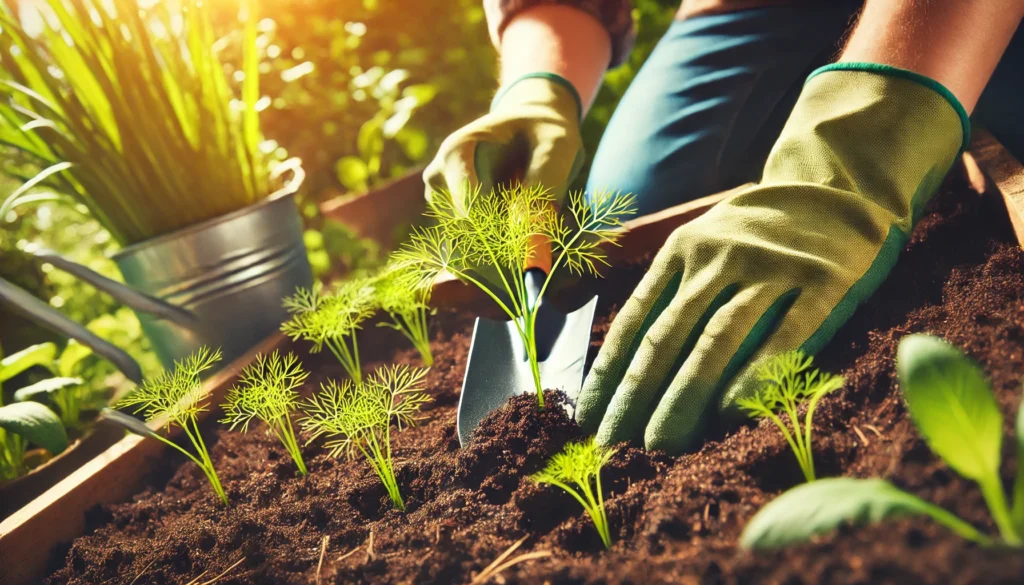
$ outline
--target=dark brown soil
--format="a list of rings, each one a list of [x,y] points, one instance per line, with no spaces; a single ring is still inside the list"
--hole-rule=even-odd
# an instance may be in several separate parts
[[[802,478],[780,434],[766,423],[717,430],[699,452],[675,458],[624,446],[603,473],[614,548],[606,552],[582,509],[565,494],[533,485],[526,477],[579,431],[559,408],[537,414],[531,397],[522,397],[484,422],[477,443],[461,451],[455,434],[455,409],[472,325],[469,317],[443,314],[435,318],[435,365],[428,378],[435,401],[426,407],[422,426],[396,435],[397,476],[409,510],[404,514],[391,509],[382,486],[364,462],[337,461],[315,445],[305,449],[311,476],[299,479],[283,449],[263,433],[238,434],[219,429],[206,433],[232,506],[221,506],[194,465],[174,456],[133,501],[92,512],[88,534],[53,553],[51,584],[181,584],[208,570],[207,579],[244,558],[220,583],[231,584],[396,583],[465,584],[520,538],[528,537],[516,554],[548,550],[551,556],[516,564],[492,582],[532,584],[668,583],[685,584],[1019,584],[1024,582],[1024,553],[981,549],[920,518],[850,529],[781,552],[754,555],[737,551],[735,543],[746,521],[764,504]],[[893,359],[898,341],[909,332],[927,331],[944,336],[978,359],[990,374],[1007,419],[1019,404],[1024,365],[1024,254],[1015,244],[1000,202],[975,195],[953,179],[931,206],[894,272],[873,300],[861,308],[819,359],[823,366],[846,375],[846,388],[824,399],[817,421],[815,454],[819,475],[881,476],[995,533],[977,486],[957,476],[928,450],[909,421],[894,382]],[[610,319],[644,271],[642,264],[614,269],[613,276],[592,286],[603,296],[592,344],[597,349]],[[378,358],[416,363],[411,349],[386,356],[383,331],[366,332]],[[322,356],[308,359],[318,378],[339,374]],[[1012,462],[1003,469],[1007,482],[1013,474]],[[318,572],[325,537],[330,538]]]

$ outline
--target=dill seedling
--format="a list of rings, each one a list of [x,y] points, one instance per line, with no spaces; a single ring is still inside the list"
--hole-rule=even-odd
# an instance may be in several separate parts
[[[420,276],[412,264],[393,262],[388,264],[376,282],[375,296],[378,307],[390,316],[392,322],[383,322],[378,325],[397,329],[410,341],[420,354],[425,364],[429,367],[433,362],[429,339],[428,316],[430,312],[429,301],[432,288],[428,286],[419,286]]]
[[[244,369],[237,384],[232,387],[226,397],[226,403],[222,405],[225,415],[221,422],[229,425],[232,430],[239,426],[246,433],[251,421],[258,418],[267,424],[269,433],[277,437],[294,460],[301,475],[308,475],[294,431],[291,416],[298,406],[299,395],[297,390],[308,376],[308,372],[304,371],[295,354],[289,353],[283,357],[275,350],[270,356],[258,355],[255,361]]]
[[[333,292],[325,295],[319,285],[309,288],[299,288],[294,295],[284,300],[284,307],[294,316],[283,324],[281,330],[292,340],[305,340],[313,343],[313,352],[319,352],[326,345],[357,384],[361,383],[362,375],[356,334],[364,321],[374,314],[373,286],[370,280],[361,278],[344,282]]]
[[[204,346],[189,357],[176,361],[173,368],[146,382],[117,403],[114,408],[134,408],[135,413],[141,413],[147,422],[162,418],[164,425],[168,430],[173,425],[182,428],[196,451],[196,455],[156,433],[147,434],[178,450],[199,466],[207,477],[214,490],[224,503],[228,501],[200,432],[198,414],[207,410],[207,404],[203,404],[204,395],[200,375],[222,359],[220,349],[212,352]]]
[[[325,445],[335,457],[343,455],[353,459],[358,452],[364,456],[383,483],[391,500],[397,509],[404,511],[405,507],[395,478],[390,440],[392,421],[399,430],[415,425],[420,407],[432,398],[422,390],[426,369],[398,365],[379,369],[359,385],[347,379],[339,383],[333,381],[321,386],[321,391],[304,404],[306,415],[301,424],[304,429],[312,433],[311,441],[321,436],[329,438]]]
[[[558,213],[551,192],[540,187],[516,186],[489,193],[473,192],[457,202],[448,192],[434,192],[426,215],[434,220],[435,225],[415,230],[406,244],[396,254],[396,260],[412,265],[420,276],[420,286],[430,286],[441,272],[447,271],[462,281],[475,285],[488,295],[514,323],[530,362],[539,409],[544,407],[535,334],[538,303],[532,303],[528,297],[524,268],[535,255],[548,253],[538,242],[550,241],[551,267],[540,289],[539,297],[543,297],[555,274],[564,266],[576,274],[596,274],[599,264],[607,264],[603,244],[614,244],[622,234],[622,217],[634,213],[634,196],[603,192],[585,200],[582,193],[571,194],[568,208],[571,220]],[[484,281],[481,273],[494,273],[495,289]]]
[[[605,511],[600,474],[602,468],[617,451],[598,445],[592,437],[588,441],[567,443],[562,451],[554,455],[543,470],[531,476],[532,480],[539,484],[549,484],[559,487],[574,497],[584,508],[591,518],[606,548],[612,547],[607,516]]]
[[[738,405],[747,411],[754,418],[769,418],[781,431],[794,452],[804,476],[809,483],[815,480],[815,474],[812,449],[813,414],[820,399],[827,394],[842,387],[844,381],[842,377],[822,372],[812,367],[813,358],[799,351],[791,351],[776,356],[765,363],[759,371],[759,379],[764,385],[753,397],[737,400]],[[806,401],[807,409],[802,423],[798,415],[798,407]],[[778,412],[788,416],[788,427]]]

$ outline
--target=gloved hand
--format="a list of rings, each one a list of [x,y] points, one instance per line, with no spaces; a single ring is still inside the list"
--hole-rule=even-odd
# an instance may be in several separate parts
[[[932,196],[968,138],[969,124],[961,104],[940,84],[913,73],[880,65],[843,63],[823,67],[812,74],[767,161],[761,182],[719,203],[701,217],[677,229],[657,255],[649,271],[615,319],[578,399],[577,420],[603,444],[643,440],[647,448],[677,453],[695,445],[710,414],[737,414],[736,398],[750,396],[756,388],[756,371],[762,360],[798,347],[811,356],[818,352],[860,304],[874,292],[893,267],[925,202]]]
[[[493,100],[490,112],[450,135],[442,144],[436,156],[423,173],[428,201],[433,190],[450,190],[457,203],[469,189],[479,188],[484,192],[491,191],[497,183],[515,178],[528,185],[542,185],[551,190],[557,201],[561,202],[570,184],[582,165],[584,155],[579,130],[582,108],[578,94],[571,84],[562,77],[548,73],[534,73],[523,77],[501,89]]]

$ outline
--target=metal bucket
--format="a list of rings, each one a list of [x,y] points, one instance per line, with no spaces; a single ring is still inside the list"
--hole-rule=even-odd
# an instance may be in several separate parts
[[[113,256],[127,285],[135,290],[163,300],[192,314],[195,322],[186,325],[160,316],[139,312],[139,320],[155,351],[165,366],[192,353],[202,345],[222,349],[225,363],[229,363],[278,329],[287,316],[281,299],[294,293],[296,287],[310,287],[313,279],[304,244],[302,220],[293,195],[266,200],[229,214],[124,248]]]
[[[135,311],[162,364],[167,367],[204,345],[222,350],[226,365],[275,331],[287,317],[281,301],[298,287],[311,287],[313,279],[303,240],[302,221],[293,195],[280,192],[246,208],[124,248],[113,257],[127,284],[121,284],[45,249],[29,250],[34,256],[98,288]],[[25,316],[61,334],[75,338],[115,364],[130,379],[141,384],[142,371],[130,355],[0,277],[0,300]]]

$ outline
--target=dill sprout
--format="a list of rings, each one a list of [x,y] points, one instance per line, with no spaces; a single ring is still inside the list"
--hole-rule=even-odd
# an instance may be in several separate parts
[[[284,300],[284,307],[292,314],[292,318],[283,324],[281,330],[292,340],[305,340],[313,343],[313,352],[319,352],[325,346],[332,352],[354,381],[358,384],[362,382],[362,375],[356,334],[364,321],[374,314],[373,286],[370,280],[361,278],[343,282],[332,292],[325,294],[319,284],[311,288],[299,288],[294,295]]]
[[[812,449],[813,416],[819,400],[827,394],[842,387],[844,381],[842,377],[822,372],[812,367],[813,358],[800,351],[790,351],[771,358],[762,365],[759,371],[759,378],[763,385],[752,397],[737,400],[737,404],[755,418],[768,418],[780,429],[793,451],[807,482],[815,481],[815,474]],[[808,403],[803,422],[798,415],[798,407],[804,403]],[[784,413],[789,418],[788,426],[778,413]]]
[[[321,390],[304,404],[305,417],[301,422],[302,428],[312,434],[310,441],[323,437],[327,438],[325,445],[334,457],[343,456],[353,458],[359,453],[367,460],[384,485],[391,500],[397,509],[404,511],[405,505],[400,493],[394,473],[391,440],[392,423],[399,430],[415,425],[421,406],[432,398],[423,391],[423,380],[427,370],[423,368],[413,368],[403,365],[380,368],[360,384],[345,380],[339,383],[333,380],[321,386]]]
[[[252,420],[261,420],[267,424],[269,433],[277,437],[295,462],[301,475],[307,475],[307,470],[296,437],[291,418],[299,403],[298,389],[307,377],[309,372],[304,371],[295,354],[289,353],[283,357],[276,350],[268,356],[259,354],[254,361],[242,371],[239,381],[230,389],[222,406],[225,414],[221,422],[229,424],[231,429],[239,428],[246,433]]]
[[[203,346],[191,355],[175,362],[173,368],[146,382],[119,401],[114,408],[133,408],[136,415],[141,413],[147,422],[160,419],[168,430],[173,426],[181,427],[192,444],[195,454],[156,433],[144,434],[157,439],[178,450],[194,462],[204,472],[215,492],[224,503],[229,502],[214,468],[210,455],[201,435],[198,416],[208,408],[202,386],[200,376],[221,360],[221,350],[211,351]]]
[[[422,286],[421,278],[414,265],[408,263],[390,262],[376,281],[375,296],[378,307],[390,316],[391,322],[381,322],[380,326],[390,327],[399,331],[410,341],[420,354],[425,364],[431,366],[433,362],[429,339],[428,316],[430,312],[429,301],[432,288],[428,286]]]
[[[514,324],[529,359],[539,408],[543,409],[544,404],[535,334],[538,303],[530,303],[523,269],[535,256],[547,252],[537,248],[537,241],[550,240],[552,263],[539,292],[543,296],[556,273],[565,266],[575,275],[597,274],[600,266],[607,264],[604,244],[615,244],[623,232],[621,218],[635,212],[633,196],[614,193],[598,193],[588,199],[581,193],[570,194],[567,217],[555,209],[553,196],[545,188],[521,185],[489,193],[471,192],[458,203],[447,191],[434,192],[426,215],[434,221],[434,225],[414,230],[409,240],[395,255],[396,259],[413,267],[419,277],[420,286],[429,286],[440,273],[446,271],[463,281],[477,286],[495,302]],[[490,285],[481,277],[483,273],[494,273],[496,285]]]
[[[610,548],[611,544],[610,530],[604,505],[600,474],[602,468],[615,454],[615,450],[597,444],[592,437],[588,441],[567,443],[562,451],[554,455],[548,462],[544,469],[530,477],[535,483],[555,485],[574,497],[584,508],[592,520],[606,548]]]

